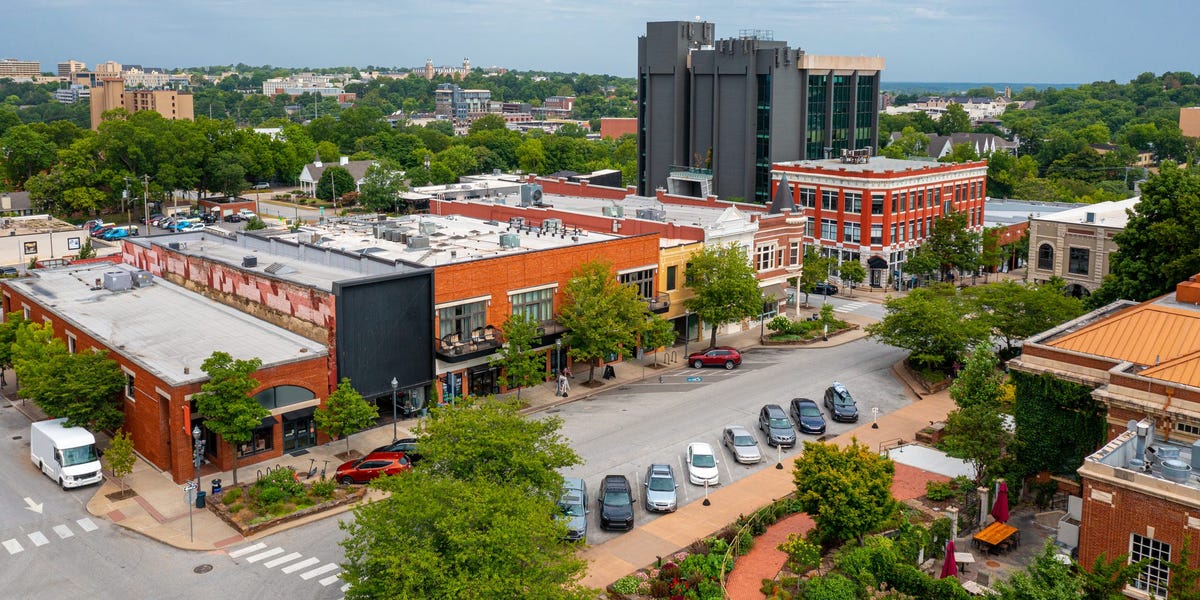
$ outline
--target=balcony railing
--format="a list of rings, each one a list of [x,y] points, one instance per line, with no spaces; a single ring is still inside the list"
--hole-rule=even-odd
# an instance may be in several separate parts
[[[670,301],[669,294],[665,293],[656,294],[658,295],[642,299],[648,303],[649,309],[652,312],[658,314],[664,313],[670,310]]]
[[[435,340],[435,352],[438,358],[447,362],[458,362],[492,353],[503,345],[503,338],[500,330],[491,325],[473,330],[468,334],[456,332]]]

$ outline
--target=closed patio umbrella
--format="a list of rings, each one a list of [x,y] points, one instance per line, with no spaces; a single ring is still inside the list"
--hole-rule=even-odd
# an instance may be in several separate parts
[[[990,514],[999,522],[1006,523],[1009,518],[1008,493],[1006,482],[1001,481],[999,485],[999,490]]]
[[[947,541],[945,556],[941,572],[940,578],[953,577],[958,575],[957,563],[955,559],[955,545],[952,539]]]

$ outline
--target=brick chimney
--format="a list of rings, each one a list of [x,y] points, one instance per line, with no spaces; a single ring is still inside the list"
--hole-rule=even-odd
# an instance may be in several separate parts
[[[1177,284],[1176,293],[1176,301],[1181,303],[1200,304],[1200,274],[1191,276],[1187,281]]]

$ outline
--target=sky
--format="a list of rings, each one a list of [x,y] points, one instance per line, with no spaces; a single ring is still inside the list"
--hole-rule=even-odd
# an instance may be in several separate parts
[[[881,56],[887,61],[882,81],[1068,83],[1115,80],[1123,84],[1145,71],[1200,70],[1200,44],[1194,43],[1194,24],[1200,16],[1200,2],[1181,0],[1006,0],[999,2],[964,2],[960,0],[737,0],[733,1],[569,0],[201,0],[0,0],[6,18],[0,21],[0,57],[41,61],[43,71],[55,71],[57,62],[73,59],[92,65],[106,61],[170,68],[243,63],[289,67],[421,67],[429,57],[438,65],[458,65],[468,56],[473,66],[634,76],[637,68],[636,41],[648,21],[701,20],[715,23],[717,38],[735,37],[744,29],[770,30],[775,38],[812,54]]]

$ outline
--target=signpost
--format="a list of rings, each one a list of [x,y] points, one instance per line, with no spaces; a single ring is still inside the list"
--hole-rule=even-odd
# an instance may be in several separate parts
[[[185,493],[185,501],[188,505],[189,509],[189,541],[194,542],[194,533],[193,518],[192,518],[194,502],[193,501],[193,492],[197,489],[197,484],[190,480],[183,485]]]

